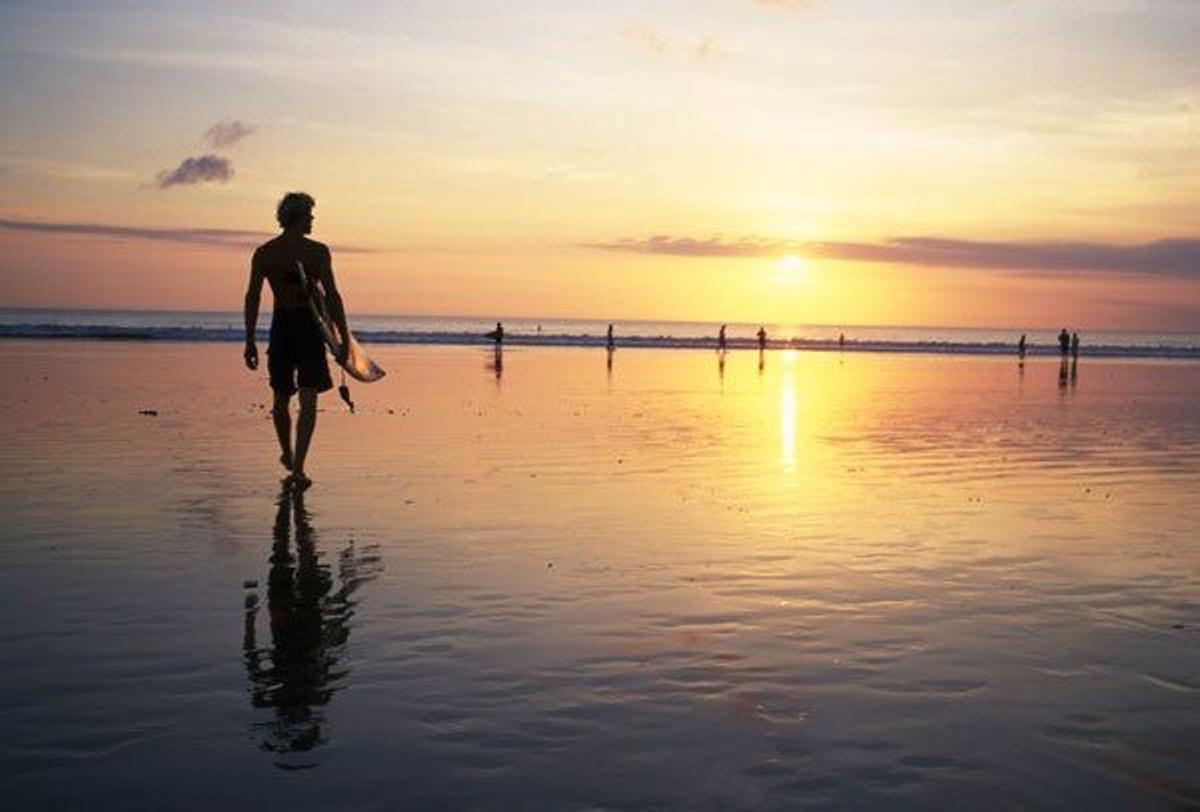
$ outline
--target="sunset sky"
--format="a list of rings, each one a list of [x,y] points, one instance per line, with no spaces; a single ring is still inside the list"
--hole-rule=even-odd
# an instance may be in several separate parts
[[[305,190],[317,198],[315,237],[333,246],[335,267],[352,312],[752,321],[819,324],[899,324],[1200,329],[1200,5],[1196,0],[691,0],[687,2],[380,2],[286,4],[37,2],[0,4],[0,306],[235,310],[241,305],[251,246],[274,232],[273,205],[286,190]]]

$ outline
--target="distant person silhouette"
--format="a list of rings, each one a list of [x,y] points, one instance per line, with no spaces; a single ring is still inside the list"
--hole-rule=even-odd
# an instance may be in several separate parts
[[[845,341],[845,337],[844,333],[840,333],[838,340],[839,349],[844,349]]]
[[[255,249],[244,305],[245,336],[244,363],[251,371],[259,368],[255,334],[263,280],[268,282],[273,294],[274,304],[268,349],[268,365],[270,384],[274,397],[272,416],[281,452],[280,462],[290,473],[286,480],[302,490],[312,484],[305,472],[305,464],[316,422],[318,394],[333,388],[322,333],[308,306],[307,291],[296,265],[302,261],[306,273],[324,289],[327,307],[342,335],[349,335],[343,303],[336,285],[328,247],[307,237],[312,229],[315,200],[303,192],[289,192],[278,203],[276,216],[283,233]],[[299,391],[299,408],[294,449],[291,434],[290,398]]]
[[[493,340],[496,346],[498,347],[502,344],[504,337],[504,330],[501,322],[497,321],[496,328],[485,335],[485,337]]]
[[[614,327],[612,323],[609,323],[607,328],[606,345],[609,350],[615,349]]]
[[[1074,332],[1071,337],[1070,350],[1073,358],[1078,358],[1080,345],[1080,340],[1078,332]]]
[[[1071,340],[1070,335],[1064,327],[1058,335],[1058,341],[1060,349],[1060,353],[1064,355],[1068,354],[1070,347]]]
[[[767,332],[765,331],[765,327],[760,325],[760,327],[757,333],[758,346],[760,350],[765,350],[767,341]]]
[[[723,351],[726,349],[727,342],[726,341],[726,325],[722,324],[719,330],[718,337],[718,350]]]
[[[1019,356],[1023,359],[1026,354],[1026,335],[1022,334],[1019,340],[1018,345],[1018,352]]]

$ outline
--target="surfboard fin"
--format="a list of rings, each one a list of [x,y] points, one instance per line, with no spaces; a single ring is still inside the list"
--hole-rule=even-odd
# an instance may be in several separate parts
[[[344,383],[338,386],[338,393],[342,400],[347,404],[349,411],[353,414],[355,410],[355,407],[350,395],[349,386]]]

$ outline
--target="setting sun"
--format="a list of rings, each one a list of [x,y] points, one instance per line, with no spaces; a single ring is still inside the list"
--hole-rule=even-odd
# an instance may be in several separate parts
[[[777,259],[773,264],[775,270],[774,279],[778,283],[792,284],[807,280],[810,274],[810,267],[804,259],[794,254],[790,254]]]

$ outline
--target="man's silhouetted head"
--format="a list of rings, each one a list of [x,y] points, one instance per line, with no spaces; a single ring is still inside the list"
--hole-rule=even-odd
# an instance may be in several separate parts
[[[299,228],[303,234],[311,233],[312,217],[312,210],[315,206],[315,199],[304,192],[288,192],[280,201],[277,207],[277,220],[281,228],[287,230]]]

